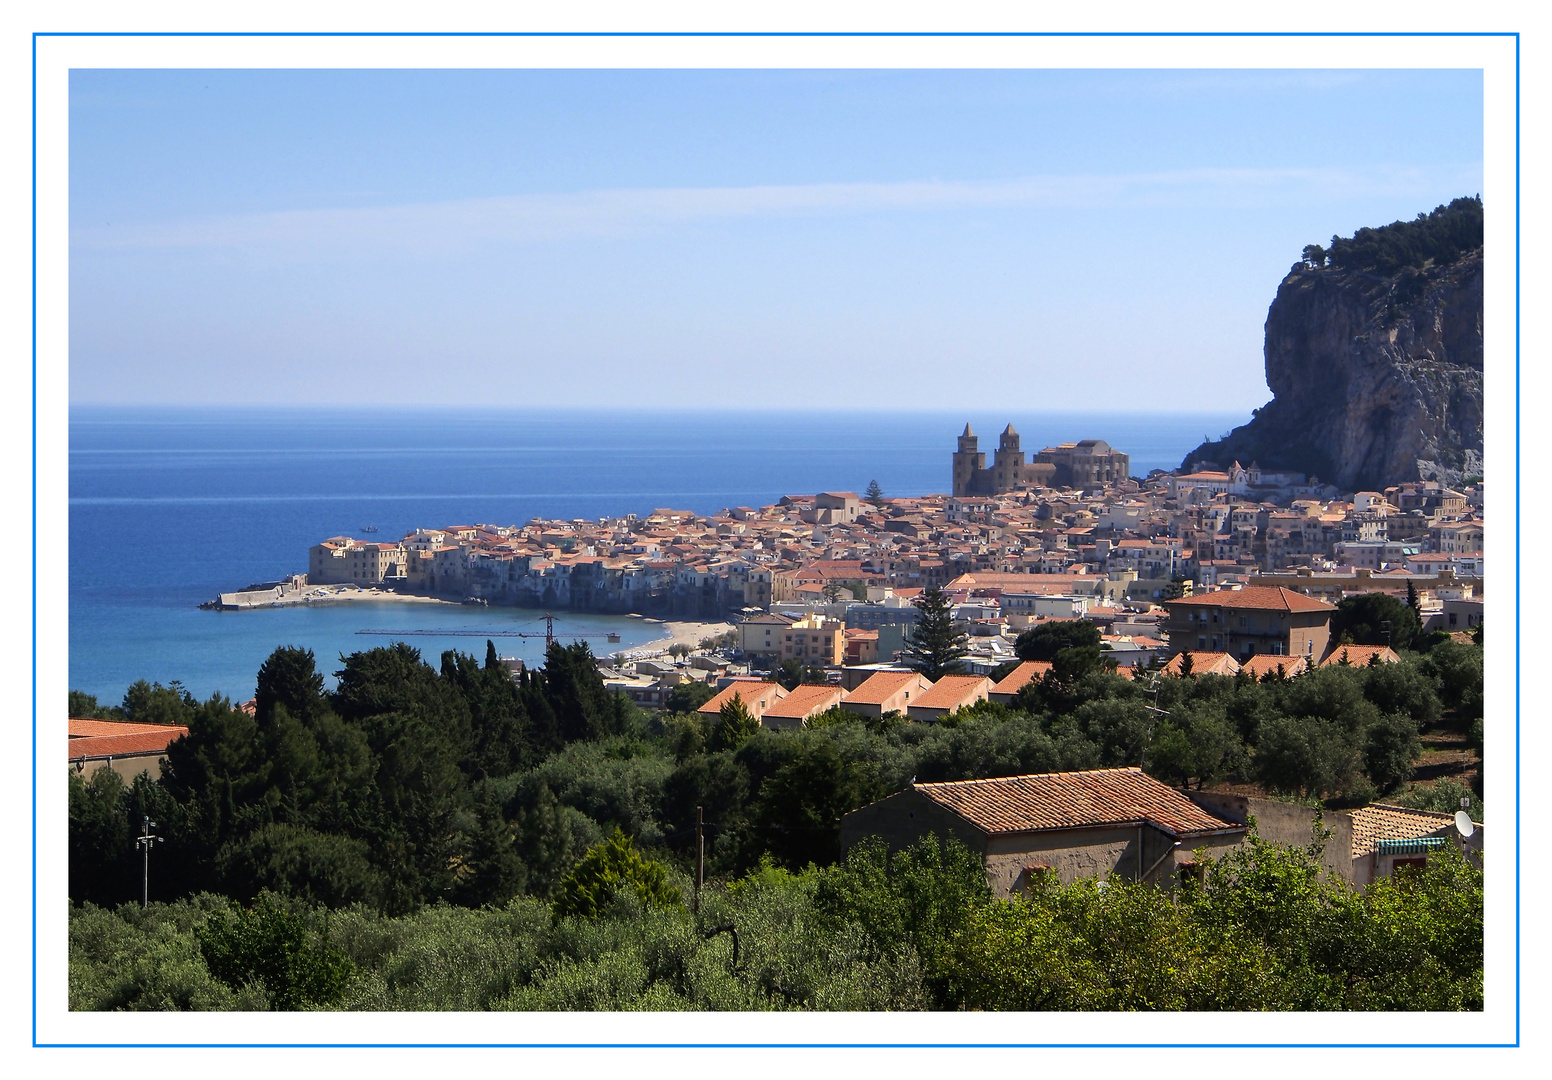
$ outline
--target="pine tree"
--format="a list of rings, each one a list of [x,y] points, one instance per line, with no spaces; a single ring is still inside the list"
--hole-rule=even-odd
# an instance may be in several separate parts
[[[865,498],[869,502],[876,508],[882,508],[884,504],[884,493],[876,479],[870,481],[865,493]]]
[[[718,723],[711,740],[716,750],[735,750],[749,739],[761,726],[758,719],[754,716],[740,694],[735,693],[720,707]]]
[[[907,663],[928,678],[935,681],[943,675],[961,671],[960,661],[968,654],[967,635],[955,627],[952,615],[952,605],[939,586],[930,586],[913,602],[920,612],[918,621],[911,631],[906,651]]]

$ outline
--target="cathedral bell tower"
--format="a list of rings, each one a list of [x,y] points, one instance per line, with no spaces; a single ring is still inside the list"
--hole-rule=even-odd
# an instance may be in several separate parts
[[[954,496],[963,496],[973,494],[972,487],[975,477],[985,469],[986,454],[978,452],[978,440],[967,421],[963,432],[958,439],[958,448],[952,458],[952,490]]]
[[[999,494],[1011,491],[1022,481],[1025,462],[1025,456],[1020,447],[1020,437],[1009,423],[1001,435],[998,448],[994,457],[994,491]]]

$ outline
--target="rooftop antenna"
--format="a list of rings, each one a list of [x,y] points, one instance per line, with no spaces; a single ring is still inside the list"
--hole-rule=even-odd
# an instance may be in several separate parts
[[[1475,825],[1466,809],[1457,810],[1454,821],[1457,831],[1463,840],[1472,836],[1475,831]]]

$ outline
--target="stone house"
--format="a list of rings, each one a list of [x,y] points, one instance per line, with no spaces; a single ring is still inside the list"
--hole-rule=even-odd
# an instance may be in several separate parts
[[[1335,605],[1280,586],[1247,586],[1241,589],[1212,591],[1165,602],[1170,615],[1166,624],[1172,651],[1196,650],[1229,653],[1240,660],[1262,653],[1310,657],[1317,661],[1325,656],[1330,640],[1330,620]]]
[[[1197,849],[1216,855],[1242,842],[1247,827],[1214,814],[1134,767],[941,783],[919,783],[842,817],[841,841],[844,848],[876,835],[894,849],[909,846],[927,834],[957,838],[982,858],[993,894],[1005,898],[1025,888],[1039,874],[1053,874],[1061,882],[1114,875],[1164,885],[1173,884],[1181,867],[1192,865]]]
[[[1479,854],[1482,850],[1484,835],[1482,825],[1474,822],[1473,836],[1464,839],[1457,832],[1453,815],[1382,804],[1374,804],[1351,812],[1351,863],[1348,880],[1360,887],[1390,875],[1400,868],[1425,866],[1429,857],[1448,845],[1459,845],[1469,853]]]

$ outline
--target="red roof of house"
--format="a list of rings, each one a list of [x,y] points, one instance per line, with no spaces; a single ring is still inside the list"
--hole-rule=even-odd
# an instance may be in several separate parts
[[[1276,655],[1263,653],[1247,658],[1241,665],[1241,670],[1258,680],[1282,667],[1284,677],[1293,677],[1307,670],[1307,660],[1302,656]]]
[[[1172,609],[1177,606],[1212,607],[1300,612],[1334,611],[1336,606],[1280,586],[1246,586],[1237,590],[1222,590],[1166,601],[1166,606]]]
[[[990,680],[984,676],[968,675],[943,675],[920,698],[911,705],[912,709],[923,708],[954,709],[963,705],[974,697],[983,684],[989,690],[991,686]]]
[[[717,714],[723,705],[736,695],[758,715],[763,708],[786,695],[786,690],[777,683],[761,681],[734,681],[696,710],[700,713]]]
[[[69,718],[68,723],[69,737],[74,740],[85,737],[148,733],[163,733],[173,730],[183,730],[164,725],[149,724],[103,720],[94,718]]]
[[[1387,663],[1400,663],[1400,658],[1389,646],[1379,645],[1343,645],[1333,648],[1329,656],[1319,666],[1340,666],[1344,658],[1350,666],[1366,666],[1372,662]]]
[[[990,834],[1004,834],[1105,826],[1129,826],[1145,822],[1177,837],[1228,831],[1243,831],[1245,827],[1214,816],[1172,788],[1142,773],[1139,768],[1124,768],[913,785],[914,790]]]
[[[838,686],[804,684],[788,692],[786,696],[768,708],[764,715],[768,717],[803,719],[814,713],[824,711],[839,703],[844,696],[844,691]]]
[[[189,728],[182,726],[142,724],[72,718],[68,721],[69,737],[68,759],[75,760],[86,758],[123,757],[161,754],[171,742],[187,734]]]
[[[991,687],[991,692],[1001,694],[1015,694],[1030,682],[1041,678],[1053,667],[1049,661],[1025,661],[1020,664],[1002,680]]]
[[[1190,650],[1176,655],[1161,669],[1167,674],[1179,676],[1183,665],[1182,659],[1189,651],[1192,661],[1192,675],[1212,674],[1235,675],[1240,669],[1240,664],[1228,653]]]
[[[846,696],[846,701],[861,704],[874,704],[881,705],[903,687],[921,677],[915,671],[880,671],[870,676]]]

